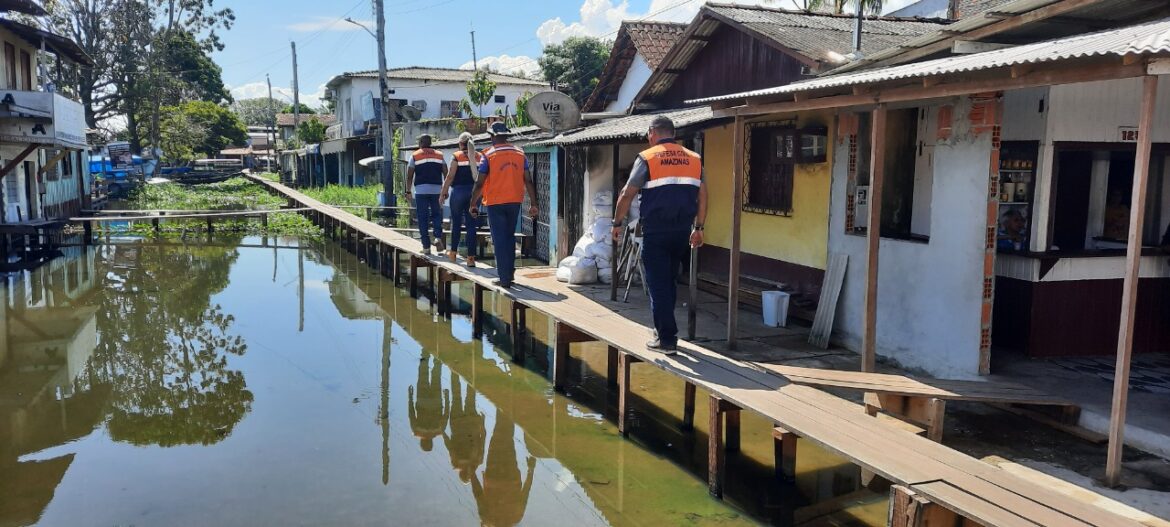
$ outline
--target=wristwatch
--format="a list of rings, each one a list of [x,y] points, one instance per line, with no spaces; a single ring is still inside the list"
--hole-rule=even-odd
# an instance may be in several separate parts
[[[704,231],[704,225],[702,224],[697,224],[693,226],[693,230],[696,231],[700,231],[700,232]]]
[[[618,220],[614,219],[612,222],[613,227],[618,228],[623,227],[624,225],[624,220]]]

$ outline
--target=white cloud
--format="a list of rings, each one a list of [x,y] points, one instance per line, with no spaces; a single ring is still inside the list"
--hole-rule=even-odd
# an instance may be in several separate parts
[[[330,17],[318,16],[308,20],[288,25],[286,28],[292,31],[301,32],[326,31],[362,31],[363,29],[354,24],[347,21]],[[369,28],[374,26],[374,22],[370,20],[354,20],[358,23]]]
[[[263,82],[254,82],[230,88],[230,93],[235,100],[268,97],[268,85]],[[321,99],[324,95],[325,86],[321,84],[313,93],[300,92],[300,102],[314,108],[323,105]],[[291,88],[272,86],[272,95],[274,99],[291,103],[293,99],[293,92]]]
[[[536,59],[531,57],[522,55],[518,56],[505,55],[483,57],[479,58],[477,65],[481,68],[486,67],[504,74],[515,74],[518,70],[531,77],[539,73],[539,65]],[[473,63],[469,61],[460,66],[460,69],[473,69]]]
[[[645,13],[631,12],[628,1],[600,0],[583,0],[579,13],[579,20],[567,23],[559,17],[546,20],[538,28],[536,33],[543,46],[559,43],[570,37],[579,36],[608,37],[616,31],[623,20],[645,19],[659,21],[690,22],[707,0],[653,0]],[[792,0],[741,0],[733,3],[748,5],[760,5],[791,8],[795,6]]]

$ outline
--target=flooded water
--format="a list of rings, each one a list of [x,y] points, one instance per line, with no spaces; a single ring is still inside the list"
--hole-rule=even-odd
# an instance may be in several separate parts
[[[885,520],[885,494],[860,489],[858,469],[801,442],[796,484],[781,484],[773,477],[771,426],[745,414],[741,452],[729,453],[725,501],[707,496],[705,394],[700,393],[695,431],[680,431],[683,382],[644,364],[634,366],[632,432],[627,440],[616,431],[616,392],[607,387],[605,348],[574,345],[567,395],[555,394],[548,381],[547,320],[529,314],[529,341],[515,354],[504,330],[507,320],[489,319],[487,340],[472,339],[469,319],[461,314],[444,321],[426,299],[413,299],[335,245],[299,246],[296,239],[218,238],[212,243],[152,242],[127,238],[90,249],[75,248],[36,272],[12,275],[3,287],[0,339],[0,525],[106,526],[115,525],[710,525],[714,524],[881,525]]]

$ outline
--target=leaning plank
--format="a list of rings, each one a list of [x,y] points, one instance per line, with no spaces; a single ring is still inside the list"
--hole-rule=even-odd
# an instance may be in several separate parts
[[[848,260],[848,254],[833,254],[831,256],[824,283],[823,283],[813,325],[809,337],[809,343],[824,349],[828,347],[835,318],[836,307],[842,287]]]

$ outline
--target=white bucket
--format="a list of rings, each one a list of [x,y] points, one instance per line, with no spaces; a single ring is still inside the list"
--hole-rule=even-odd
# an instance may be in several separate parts
[[[770,327],[787,327],[787,315],[790,297],[788,293],[780,291],[762,291],[762,303],[764,324]]]

